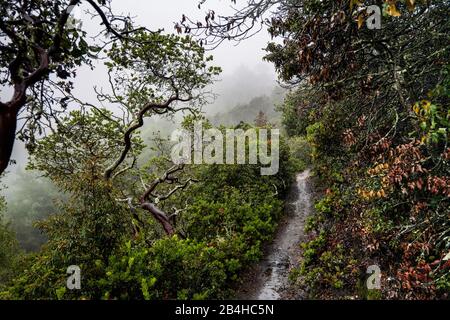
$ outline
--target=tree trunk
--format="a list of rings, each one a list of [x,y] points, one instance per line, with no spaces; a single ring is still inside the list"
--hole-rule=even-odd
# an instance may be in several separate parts
[[[150,212],[154,217],[162,226],[168,236],[170,236],[174,235],[175,231],[166,214],[158,208],[152,204],[150,203],[144,203],[140,206],[144,209]]]
[[[15,140],[15,136],[17,123],[17,113],[14,108],[10,108],[3,106],[0,110],[0,175],[5,171],[9,164]]]

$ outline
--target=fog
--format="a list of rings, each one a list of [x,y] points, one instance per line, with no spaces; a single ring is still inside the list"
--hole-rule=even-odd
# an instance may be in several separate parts
[[[270,96],[277,85],[275,72],[272,64],[262,61],[265,54],[263,49],[271,38],[265,29],[242,43],[225,41],[218,47],[208,53],[214,56],[214,65],[220,66],[223,71],[215,83],[209,89],[218,97],[203,109],[211,117],[218,113],[222,114],[245,105],[254,106],[257,97]],[[113,12],[129,15],[135,18],[136,24],[155,30],[163,28],[165,33],[174,33],[174,23],[180,20],[183,13],[198,20],[203,19],[207,8],[215,10],[219,14],[231,14],[230,0],[212,0],[206,3],[200,10],[197,6],[198,0],[160,0],[156,1],[128,0],[126,1],[112,1]],[[14,148],[12,158],[17,163],[10,166],[1,182],[11,188],[2,191],[9,205],[7,217],[14,222],[11,207],[15,214],[21,210],[18,206],[18,201],[27,196],[20,184],[31,181],[42,184],[36,174],[24,173],[28,156],[23,143],[17,140]],[[74,82],[75,86],[74,95],[83,100],[95,103],[96,97],[93,86],[108,88],[107,75],[103,62],[97,62],[94,70],[84,67],[80,69]],[[75,18],[83,21],[82,28],[88,31],[88,35],[95,36],[100,19],[92,19],[83,12],[83,8],[77,8],[72,12]],[[1,94],[2,101],[8,101],[12,91],[2,87]],[[147,125],[168,126],[174,125],[166,121],[147,121]],[[42,197],[38,200],[43,203],[50,201],[55,192],[53,190]],[[22,209],[29,211],[33,205],[28,202]],[[29,226],[35,217],[27,216]],[[50,213],[54,208],[46,208]],[[265,101],[273,101],[266,97]]]

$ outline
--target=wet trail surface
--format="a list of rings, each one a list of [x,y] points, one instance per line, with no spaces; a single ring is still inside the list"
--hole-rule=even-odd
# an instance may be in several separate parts
[[[238,291],[237,298],[241,299],[264,300],[293,299],[302,299],[302,293],[297,290],[292,290],[288,280],[289,270],[293,267],[297,265],[300,252],[299,243],[305,238],[304,227],[306,218],[311,212],[311,194],[309,182],[310,174],[310,170],[306,170],[296,176],[296,180],[288,197],[285,211],[285,215],[280,222],[278,230],[272,242],[266,249],[264,258],[253,269],[241,288]]]

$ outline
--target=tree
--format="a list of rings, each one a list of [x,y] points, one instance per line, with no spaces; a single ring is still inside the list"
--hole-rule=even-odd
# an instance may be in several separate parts
[[[78,176],[83,176],[88,172],[93,180],[106,182],[119,191],[119,198],[129,205],[131,212],[135,212],[136,207],[146,210],[161,224],[168,235],[172,235],[174,231],[168,220],[168,215],[157,208],[157,203],[189,184],[189,180],[177,185],[166,195],[157,195],[156,189],[165,183],[174,184],[178,182],[174,175],[183,169],[182,165],[167,164],[170,168],[159,177],[152,177],[152,181],[136,185],[135,181],[146,178],[137,169],[137,159],[144,146],[139,136],[139,130],[144,124],[144,120],[154,115],[173,115],[178,112],[188,112],[196,114],[207,96],[204,89],[220,71],[218,67],[207,66],[212,57],[205,57],[204,50],[190,38],[139,31],[134,34],[135,40],[142,46],[136,47],[134,42],[113,45],[108,53],[110,59],[107,63],[110,79],[111,93],[98,92],[99,101],[109,104],[109,110],[85,103],[72,96],[67,96],[68,100],[78,104],[80,109],[57,121],[57,131],[36,143],[36,149],[32,157],[30,168],[42,171],[61,187],[64,191],[72,192],[75,185],[73,179]],[[110,110],[120,110],[124,116],[118,116]]]
[[[259,112],[256,118],[255,119],[255,125],[258,127],[263,127],[267,125],[268,124],[268,120],[266,115],[263,111],[259,111]]]
[[[0,48],[0,85],[10,88],[13,93],[10,101],[0,101],[0,175],[7,168],[16,135],[27,143],[29,151],[33,150],[36,139],[54,126],[60,115],[65,113],[68,106],[67,96],[71,92],[78,68],[84,65],[93,67],[92,61],[103,58],[102,52],[113,44],[125,43],[129,46],[140,46],[140,41],[159,41],[158,34],[154,37],[142,38],[142,32],[153,33],[143,27],[135,27],[131,18],[113,14],[111,10],[111,0],[46,0],[42,1],[32,0],[9,1],[2,0],[0,8]],[[83,6],[87,9],[86,18],[97,17],[101,20],[102,27],[99,29],[96,43],[90,43],[86,32],[78,25],[71,24],[70,14],[75,6]],[[22,128],[17,128],[17,120],[20,113],[24,122]],[[139,40],[134,36],[141,31]]]
[[[69,94],[65,95],[68,102],[78,105],[77,109],[58,119],[56,127],[45,137],[37,141],[29,163],[29,168],[38,170],[51,179],[69,198],[58,205],[58,213],[38,224],[49,238],[41,253],[31,260],[30,268],[24,272],[7,294],[22,297],[62,297],[65,293],[65,268],[72,264],[80,265],[85,272],[85,286],[81,294],[90,297],[101,297],[102,288],[97,281],[103,275],[104,267],[125,241],[145,238],[146,222],[153,220],[164,235],[174,235],[175,231],[169,219],[170,215],[159,208],[162,202],[188,185],[190,181],[180,183],[174,175],[182,170],[183,166],[166,166],[160,178],[138,167],[137,158],[145,146],[139,132],[147,118],[157,115],[172,116],[178,112],[197,113],[207,94],[204,89],[221,69],[207,65],[211,58],[204,55],[204,50],[190,38],[146,32],[141,30],[133,35],[143,46],[137,47],[132,43],[110,46],[107,64],[111,87],[108,93],[98,92],[99,101],[108,105],[108,109],[84,102]],[[80,297],[77,292],[69,296]],[[166,193],[167,188],[174,189]]]
[[[188,16],[183,14],[181,20],[173,26],[178,33],[183,33],[192,34],[199,38],[201,44],[213,48],[217,48],[224,40],[232,40],[238,42],[245,40],[262,30],[269,20],[265,20],[264,16],[271,9],[281,3],[287,4],[292,2],[281,0],[249,0],[240,8],[234,8],[234,14],[230,16],[224,16],[208,8],[204,21],[193,20]],[[200,0],[198,6],[199,10],[208,0]],[[236,4],[237,0],[230,0],[230,4]]]
[[[220,69],[208,65],[212,58],[205,58],[203,49],[188,37],[166,36],[159,31],[151,31],[141,27],[135,27],[131,18],[112,14],[110,1],[100,0],[64,0],[52,1],[40,1],[2,2],[2,16],[0,24],[2,53],[1,58],[1,84],[14,88],[13,99],[0,104],[0,174],[8,165],[15,137],[18,113],[24,114],[24,125],[18,131],[18,138],[25,140],[31,154],[38,149],[36,159],[40,159],[31,167],[44,170],[65,189],[70,188],[66,174],[78,174],[89,168],[96,171],[91,173],[106,180],[112,180],[134,166],[142,145],[133,136],[143,125],[145,118],[155,114],[170,116],[179,111],[194,112],[206,97],[202,91]],[[109,111],[84,102],[72,95],[73,81],[77,68],[83,65],[93,66],[92,60],[105,58],[111,87],[109,92],[97,91],[99,101],[109,104]],[[69,23],[71,9],[86,4],[92,16],[99,17],[103,25],[97,43],[89,44],[86,32],[79,27]],[[55,130],[59,133],[40,143],[38,139]],[[77,146],[73,139],[78,136],[83,140],[83,146]],[[161,213],[147,204],[148,208],[158,217]],[[69,114],[65,111],[71,106],[78,110]],[[124,117],[118,116],[116,112],[122,112]]]

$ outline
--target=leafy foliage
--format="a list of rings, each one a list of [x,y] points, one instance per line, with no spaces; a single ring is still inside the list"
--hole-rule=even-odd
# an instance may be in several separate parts
[[[188,193],[182,193],[166,200],[159,206],[164,209],[184,202],[188,205],[176,217],[177,236],[165,237],[158,231],[160,227],[147,217],[141,218],[146,222],[137,234],[133,232],[132,224],[136,223],[126,207],[115,199],[118,195],[115,187],[99,182],[89,169],[78,182],[72,182],[70,190],[75,195],[60,208],[60,213],[40,225],[50,238],[43,251],[29,262],[29,266],[3,295],[7,297],[64,299],[70,298],[103,299],[193,299],[231,297],[230,284],[238,280],[239,272],[261,257],[263,243],[270,239],[282,210],[282,197],[292,178],[292,171],[287,145],[282,142],[280,152],[281,170],[276,176],[260,176],[259,165],[203,165],[190,167],[185,174],[194,174],[199,181],[190,188]],[[76,293],[65,290],[65,268],[72,264],[79,265],[83,271],[83,286],[81,292]],[[72,232],[75,225],[77,232]]]
[[[284,123],[291,135],[305,135],[312,148],[312,159],[324,196],[315,203],[317,214],[310,219],[307,225],[313,239],[304,245],[304,260],[295,275],[311,286],[311,294],[316,297],[410,298],[445,298],[448,294],[448,235],[449,181],[448,146],[449,135],[448,66],[448,22],[444,17],[448,12],[448,3],[444,1],[431,2],[422,10],[423,3],[384,1],[382,30],[367,30],[353,20],[359,6],[364,6],[367,2],[357,1],[348,6],[348,1],[310,1],[297,8],[286,5],[272,21],[272,33],[284,39],[283,44],[269,44],[267,59],[274,62],[283,80],[299,85],[299,89],[290,94],[282,107]],[[373,264],[379,265],[383,273],[382,289],[378,295],[364,289],[366,268]],[[397,33],[391,30],[403,30]]]

